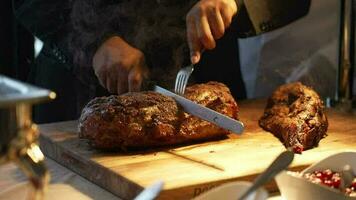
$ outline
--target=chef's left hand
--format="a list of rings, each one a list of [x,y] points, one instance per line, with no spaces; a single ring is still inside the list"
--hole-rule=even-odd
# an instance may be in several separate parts
[[[211,49],[215,48],[216,44],[216,40],[220,38],[224,35],[226,28],[230,26],[233,16],[236,15],[238,8],[235,0],[201,0],[197,3],[196,3],[188,13],[186,17],[186,23],[188,44],[190,49],[191,62],[195,64],[199,62],[201,55],[201,51],[204,49]]]

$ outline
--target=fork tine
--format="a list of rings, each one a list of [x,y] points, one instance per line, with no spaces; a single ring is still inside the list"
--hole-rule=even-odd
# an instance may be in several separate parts
[[[189,78],[194,69],[194,67],[193,65],[189,65],[189,66],[183,68],[179,70],[178,74],[177,75],[175,83],[175,87],[174,89],[177,94],[183,95],[185,91]]]
[[[182,85],[182,81],[184,77],[185,76],[181,74],[179,78],[179,82],[177,90],[177,94],[181,94],[183,92],[181,91]]]
[[[181,76],[181,72],[179,72],[176,79],[175,90],[176,94],[179,90],[179,88]]]
[[[182,76],[182,78],[180,82],[179,93],[181,96],[183,93],[184,81],[185,77],[186,76]]]
[[[179,81],[179,77],[180,79],[179,72],[176,78],[174,91],[177,93],[178,89]]]
[[[181,90],[182,85],[182,81],[184,77],[184,73],[181,73],[179,76],[178,82],[177,93],[180,94],[181,94],[182,91]]]
[[[186,74],[186,76],[184,76],[184,78],[182,82],[181,93],[183,95],[185,91],[189,77],[189,74]]]
[[[181,94],[182,90],[181,92],[182,82],[184,78],[184,73],[180,73],[178,79],[178,84],[176,93]]]

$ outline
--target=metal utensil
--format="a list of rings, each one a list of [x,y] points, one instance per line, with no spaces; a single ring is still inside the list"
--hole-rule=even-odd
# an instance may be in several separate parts
[[[240,134],[244,131],[244,127],[243,123],[239,121],[222,114],[213,110],[198,104],[190,100],[176,94],[170,91],[158,86],[155,86],[154,90],[159,93],[169,96],[175,99],[178,104],[184,109],[184,111],[202,119],[210,122],[220,127],[233,132],[234,133]]]
[[[195,65],[191,64],[185,67],[181,68],[177,74],[175,84],[175,90],[174,88],[175,93],[180,94],[178,95],[183,95],[185,91],[188,81],[190,76],[194,70],[194,66]],[[200,52],[200,54],[204,54],[203,53],[205,50],[206,49],[202,49]]]
[[[163,181],[158,181],[153,184],[147,187],[137,196],[136,196],[134,200],[152,200],[156,198],[159,194],[163,187],[164,183]]]
[[[350,165],[345,165],[342,170],[341,173],[340,172],[342,182],[341,183],[341,188],[344,189],[347,187],[349,187],[352,183],[355,176]]]
[[[293,160],[294,158],[294,153],[290,151],[284,151],[284,152],[280,154],[264,172],[257,177],[250,188],[238,198],[238,200],[242,200],[244,199],[254,191],[269,181],[280,172],[288,167]]]
[[[39,147],[38,142],[38,130],[36,125],[32,121],[32,105],[38,103],[54,99],[56,95],[54,92],[33,86],[5,76],[0,74],[0,164],[11,161],[16,163],[25,173],[28,177],[35,192],[30,192],[28,199],[43,199],[45,190],[49,180],[49,173],[45,165],[44,156]]]
[[[185,91],[186,87],[187,84],[190,76],[194,70],[194,65],[192,64],[190,65],[180,69],[177,75],[175,83],[175,93],[180,94],[178,95],[183,95]]]

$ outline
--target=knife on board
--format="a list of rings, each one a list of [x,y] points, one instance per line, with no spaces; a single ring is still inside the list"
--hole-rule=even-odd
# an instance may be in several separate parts
[[[159,194],[163,188],[164,182],[162,181],[157,181],[143,190],[143,191],[139,193],[140,194],[133,199],[136,200],[152,200],[156,199],[156,198]]]
[[[210,122],[220,127],[230,131],[236,134],[240,134],[244,131],[244,127],[243,123],[239,121],[222,114],[211,109],[198,104],[186,98],[185,98],[159,86],[155,85],[153,90],[164,95],[172,97],[184,110],[186,112],[197,117]]]

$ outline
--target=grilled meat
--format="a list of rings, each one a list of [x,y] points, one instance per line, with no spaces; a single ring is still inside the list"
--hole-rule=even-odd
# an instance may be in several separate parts
[[[96,98],[89,102],[83,110],[79,122],[79,134],[80,138],[87,138],[93,147],[103,149],[126,149],[132,147],[142,147],[163,146],[211,139],[227,135],[229,132],[210,123],[188,114],[183,111],[172,98],[152,91],[129,93],[122,95]],[[197,84],[186,88],[185,97],[197,103],[238,120],[238,107],[229,90],[224,84],[215,82],[209,82],[204,84]]]
[[[322,101],[316,92],[310,88],[301,84],[300,82],[297,82],[284,85],[278,88],[268,100],[263,116],[259,119],[259,124],[263,129],[272,133],[287,147],[292,147],[295,153],[300,153],[304,150],[312,148],[318,145],[319,141],[326,136],[328,124],[327,118],[323,111],[324,106]]]

